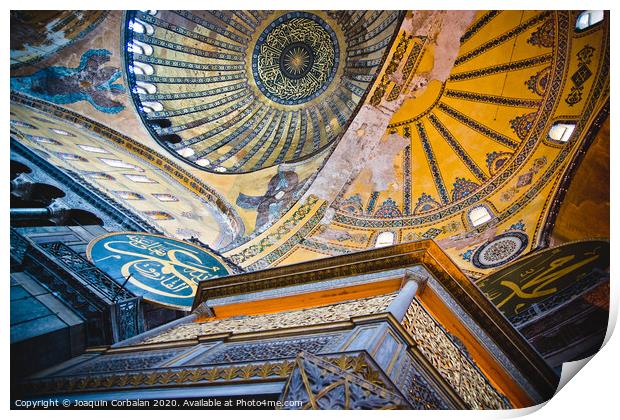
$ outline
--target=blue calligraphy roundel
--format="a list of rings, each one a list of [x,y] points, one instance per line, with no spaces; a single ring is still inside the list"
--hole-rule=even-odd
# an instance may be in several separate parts
[[[145,300],[178,309],[187,310],[191,309],[198,282],[230,274],[230,270],[217,255],[189,243],[153,234],[134,232],[119,232],[101,236],[90,243],[87,250],[87,257],[99,268],[121,285],[129,278],[124,287],[136,295],[141,295]]]

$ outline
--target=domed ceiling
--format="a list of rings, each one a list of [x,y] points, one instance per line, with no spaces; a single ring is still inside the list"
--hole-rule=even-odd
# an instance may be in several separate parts
[[[279,164],[303,160],[333,145],[344,132],[362,99],[366,96],[400,23],[400,13],[393,11],[278,12],[260,11],[201,11],[127,12],[125,20],[126,69],[134,103],[139,114],[153,137],[172,153],[195,167],[211,172],[228,173],[246,173]]]
[[[113,197],[144,214],[166,234],[175,237],[198,237],[244,268],[252,270],[358,251],[386,244],[432,239],[473,279],[546,245],[559,206],[576,164],[609,111],[609,15],[583,30],[578,27],[582,11],[530,11],[343,11],[111,12],[99,23],[98,16],[75,12],[76,21],[83,15],[92,26],[78,25],[71,33],[91,32],[35,63],[11,69],[12,130],[31,148],[42,135],[37,112],[50,121],[61,117],[69,126],[77,125],[108,141],[173,177],[153,185],[153,197],[143,194],[144,183],[119,185],[111,180],[98,180],[101,190],[142,193],[144,200]],[[80,149],[65,140],[45,148],[99,163],[97,152]],[[561,142],[550,137],[557,126],[571,131]],[[58,158],[57,165],[68,168],[85,162]],[[180,185],[163,192],[166,182]],[[197,212],[207,202],[210,212]]]

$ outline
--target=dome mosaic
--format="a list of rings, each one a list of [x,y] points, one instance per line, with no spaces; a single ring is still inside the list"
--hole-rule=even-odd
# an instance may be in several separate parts
[[[171,153],[193,166],[210,172],[229,173],[247,173],[280,164],[304,160],[334,145],[344,132],[371,86],[397,30],[401,14],[394,11],[277,12],[259,11],[195,11],[144,11],[125,13],[126,71],[136,109],[152,136]]]
[[[270,99],[281,104],[290,105],[303,103],[314,99],[326,90],[332,82],[339,63],[339,44],[335,32],[319,16],[306,12],[295,12],[285,14],[267,26],[256,43],[252,58],[252,71],[257,87]]]

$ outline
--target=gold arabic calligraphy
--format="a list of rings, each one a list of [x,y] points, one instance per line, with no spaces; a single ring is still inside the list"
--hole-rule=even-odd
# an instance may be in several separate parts
[[[266,39],[264,44],[260,46],[260,52],[258,58],[258,74],[266,90],[283,100],[298,100],[312,95],[321,89],[328,80],[335,63],[335,50],[330,35],[322,26],[310,19],[304,18],[297,18],[284,22],[273,29]],[[314,59],[306,65],[311,66],[303,77],[297,78],[287,77],[280,64],[281,56],[286,47],[296,43],[302,43],[312,50]]]
[[[128,241],[111,241],[103,245],[106,249],[117,254],[136,257],[138,258],[124,264],[121,269],[123,276],[127,277],[132,274],[130,282],[143,289],[159,295],[177,298],[182,297],[190,297],[194,295],[199,281],[213,277],[222,269],[217,266],[207,266],[198,256],[196,251],[179,245],[175,249],[170,249],[169,244],[136,235],[127,235]],[[156,282],[169,292],[151,286],[143,283],[139,278],[145,278]],[[116,248],[115,244],[130,245],[135,251]],[[185,256],[184,261],[180,260],[181,256]]]
[[[523,271],[524,267],[519,264],[514,265],[511,269],[505,270],[498,276],[491,275],[479,283],[480,287],[502,312],[509,316],[517,313],[530,304],[554,294],[563,288],[568,286],[562,280],[569,280],[571,284],[579,280],[574,276],[582,276],[586,274],[579,272],[580,268],[597,260],[600,256],[600,246],[581,255],[571,254],[562,256],[560,248],[548,253],[541,259],[536,259],[527,270]],[[572,273],[576,273],[573,277],[569,277]]]

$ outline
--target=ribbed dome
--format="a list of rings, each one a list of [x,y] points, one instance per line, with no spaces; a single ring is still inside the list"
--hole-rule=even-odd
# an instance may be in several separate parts
[[[307,158],[333,144],[341,135],[370,86],[398,27],[399,13],[388,11],[284,12],[250,11],[221,12],[149,11],[127,13],[125,21],[126,67],[134,101],[143,121],[155,139],[180,158],[201,169],[225,173],[250,172],[278,164]]]

